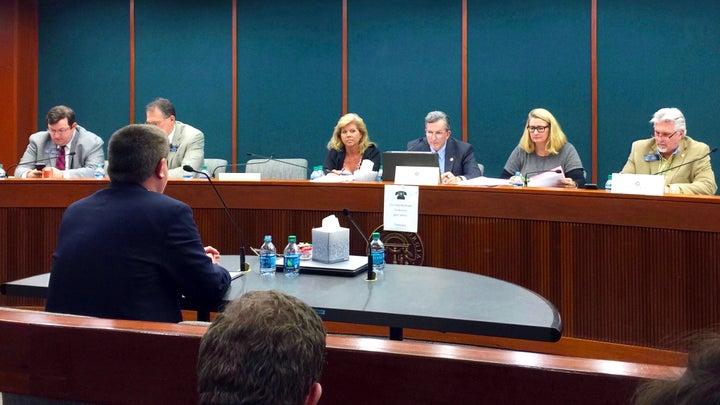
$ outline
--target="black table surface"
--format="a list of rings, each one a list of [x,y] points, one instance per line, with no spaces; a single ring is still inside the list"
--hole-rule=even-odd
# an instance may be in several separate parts
[[[233,281],[224,300],[230,301],[249,291],[279,290],[299,298],[313,307],[323,320],[401,328],[408,328],[554,342],[560,339],[562,330],[561,317],[555,306],[534,292],[508,282],[476,274],[432,267],[397,265],[386,265],[385,271],[379,274],[376,281],[365,281],[365,273],[352,277],[301,274],[296,278],[289,278],[280,272],[271,277],[259,276],[256,256],[247,256],[252,270]],[[45,298],[50,274],[46,273],[5,283],[0,288],[0,292],[8,295]],[[230,270],[238,269],[238,256],[223,256],[220,263]]]

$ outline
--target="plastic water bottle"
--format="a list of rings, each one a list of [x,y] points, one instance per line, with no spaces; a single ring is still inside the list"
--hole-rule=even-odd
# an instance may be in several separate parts
[[[612,190],[612,174],[610,174],[607,176],[607,180],[605,184],[605,190],[610,191]]]
[[[288,277],[293,278],[298,276],[300,268],[300,260],[301,254],[300,249],[296,242],[296,236],[291,234],[288,238],[288,243],[284,250],[284,256],[283,271],[285,276]]]
[[[94,178],[97,179],[104,179],[105,177],[105,171],[101,162],[96,168],[94,172]]]
[[[383,169],[382,165],[379,165],[379,168],[377,176],[377,180],[378,182],[382,182],[383,181],[382,179],[383,173]]]
[[[314,180],[323,176],[324,176],[323,169],[322,171],[322,166],[314,166],[310,178],[312,180]]]
[[[187,171],[183,170],[183,180],[189,180],[193,179],[194,175],[194,173],[190,171]]]
[[[259,257],[260,267],[259,271],[262,276],[273,276],[276,271],[276,249],[272,241],[271,235],[264,235],[264,242],[260,248],[260,252]]]
[[[372,240],[370,244],[370,247],[373,265],[373,271],[377,272],[379,271],[383,271],[385,266],[385,248],[383,243],[380,239],[380,233],[375,231],[372,235]]]
[[[208,170],[207,165],[202,165],[201,170],[201,172],[205,173],[208,177],[212,177],[211,176]]]
[[[0,164],[0,180],[5,180],[7,177],[5,170],[3,168],[3,164]]]
[[[510,177],[510,181],[512,185],[518,187],[522,187],[524,186],[524,182],[521,173],[518,171],[516,171],[514,176]]]

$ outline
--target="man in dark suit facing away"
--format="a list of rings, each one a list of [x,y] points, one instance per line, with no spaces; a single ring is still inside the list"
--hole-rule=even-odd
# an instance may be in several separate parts
[[[220,252],[209,246],[203,248],[190,206],[163,194],[168,178],[167,158],[169,150],[168,136],[158,128],[150,125],[130,125],[116,131],[109,140],[108,149],[110,186],[70,205],[63,215],[53,259],[46,307],[46,311],[110,318],[173,322],[181,321],[181,299],[183,295],[200,307],[214,310],[220,304],[231,280],[228,271],[216,263]]]

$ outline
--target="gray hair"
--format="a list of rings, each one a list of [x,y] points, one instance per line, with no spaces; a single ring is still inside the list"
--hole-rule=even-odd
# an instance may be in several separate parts
[[[450,126],[449,117],[444,112],[440,111],[432,111],[427,114],[425,118],[425,123],[434,123],[438,121],[443,120],[445,124],[445,128],[446,130],[450,130]]]
[[[661,122],[667,122],[671,121],[674,122],[674,127],[675,131],[684,130],[685,134],[687,133],[686,127],[686,123],[685,118],[682,112],[678,109],[673,107],[674,108],[662,108],[655,112],[652,118],[649,122],[652,124],[655,124]]]
[[[162,130],[155,126],[142,124],[132,124],[117,130],[111,137],[108,144],[108,175],[112,181],[140,184],[151,177],[156,168],[159,161],[163,158],[167,158],[169,151],[169,138]]]

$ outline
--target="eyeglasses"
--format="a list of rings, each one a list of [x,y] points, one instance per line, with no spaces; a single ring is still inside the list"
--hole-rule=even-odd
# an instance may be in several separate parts
[[[158,121],[146,121],[145,124],[150,125],[157,126],[161,123],[169,118],[169,117],[165,118],[164,118]]]
[[[435,131],[437,132],[426,131],[426,136],[429,137],[440,138],[444,136],[448,132],[446,131]]]
[[[48,132],[52,134],[63,134],[72,129],[70,128],[72,127],[64,127],[66,128],[56,129],[48,128]]]
[[[529,133],[532,133],[536,131],[539,133],[544,133],[547,128],[549,128],[549,124],[548,126],[528,126],[526,127]]]
[[[669,133],[662,133],[655,131],[653,132],[653,136],[654,138],[669,139],[673,137],[677,132],[680,132],[677,130],[672,133],[668,134]]]

